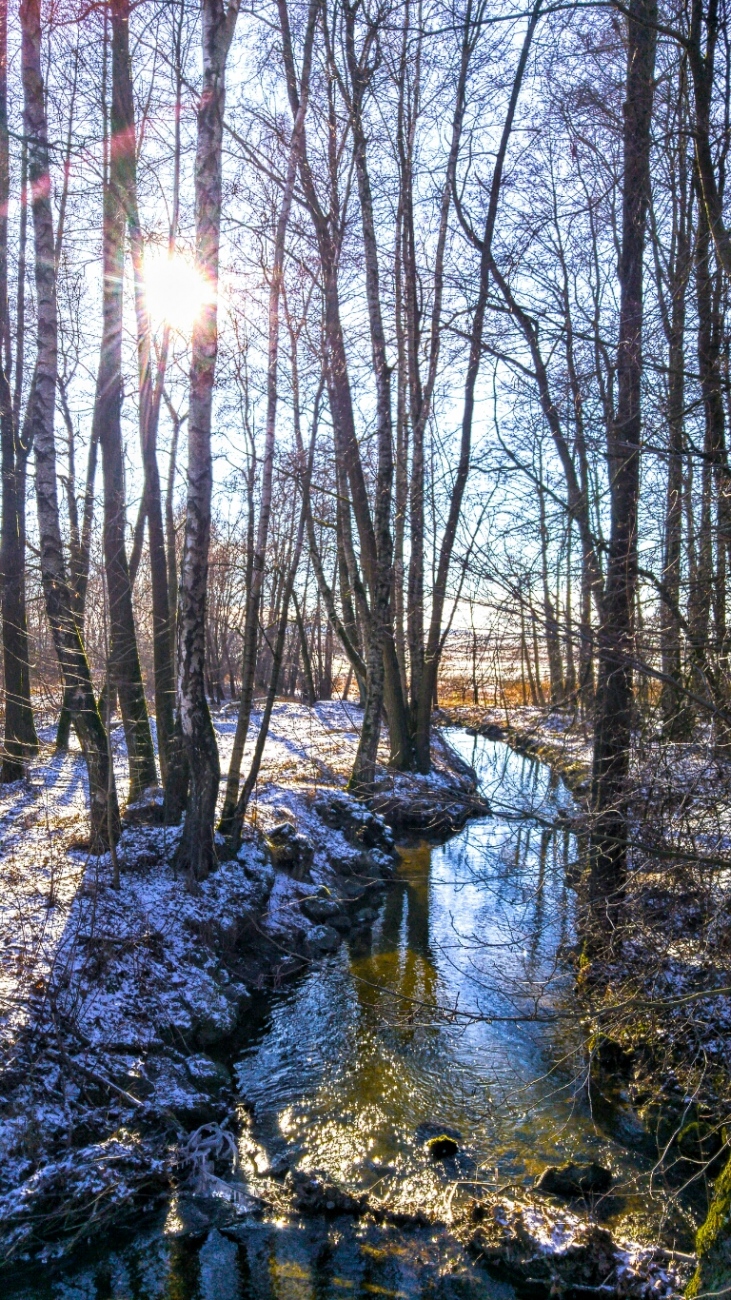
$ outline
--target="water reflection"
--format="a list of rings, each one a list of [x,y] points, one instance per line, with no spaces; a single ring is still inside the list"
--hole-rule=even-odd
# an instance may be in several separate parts
[[[634,1158],[595,1129],[583,1088],[584,1057],[571,998],[572,977],[557,957],[573,935],[575,896],[568,886],[579,850],[566,818],[571,796],[542,766],[495,743],[456,731],[449,739],[477,770],[493,812],[441,846],[418,844],[403,849],[397,885],[388,891],[369,937],[356,937],[334,957],[264,1003],[259,1026],[240,1047],[234,1069],[241,1096],[253,1110],[252,1131],[241,1144],[245,1168],[253,1137],[260,1157],[247,1175],[255,1192],[263,1163],[285,1156],[300,1169],[321,1171],[352,1190],[365,1190],[391,1208],[445,1211],[462,1189],[529,1182],[544,1164],[569,1157],[595,1158],[629,1177],[636,1172]],[[235,1241],[213,1229],[199,1244],[166,1240],[152,1226],[147,1238],[25,1296],[134,1300],[324,1300],[332,1296],[503,1297],[511,1294],[461,1256],[444,1232],[410,1233],[352,1222],[243,1223]],[[459,1135],[460,1155],[442,1164],[430,1160],[424,1139],[442,1128]]]
[[[564,819],[572,804],[567,790],[537,763],[512,754],[502,745],[456,732],[450,739],[477,769],[495,815],[469,825],[445,846],[416,845],[403,850],[398,886],[389,891],[368,943],[360,941],[276,999],[256,1041],[252,1041],[236,1067],[240,1091],[254,1107],[256,1136],[271,1158],[294,1154],[301,1169],[319,1169],[353,1188],[374,1187],[389,1205],[440,1207],[457,1177],[465,1182],[527,1179],[548,1161],[578,1154],[607,1158],[606,1142],[596,1133],[582,1093],[584,1061],[570,1000],[571,976],[557,960],[557,952],[573,935],[574,898],[565,877],[578,849]],[[423,1136],[436,1126],[459,1132],[463,1152],[448,1171],[427,1159]]]

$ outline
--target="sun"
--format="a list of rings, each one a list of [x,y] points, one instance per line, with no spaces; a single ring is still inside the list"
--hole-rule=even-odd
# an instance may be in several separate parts
[[[188,256],[178,253],[169,254],[165,248],[151,247],[145,251],[144,270],[147,293],[147,305],[153,323],[166,323],[177,332],[189,335],[203,307],[215,301],[215,291]]]

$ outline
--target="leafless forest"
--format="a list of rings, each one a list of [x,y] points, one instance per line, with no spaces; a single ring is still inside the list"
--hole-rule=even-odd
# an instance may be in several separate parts
[[[671,1075],[688,1103],[673,1132],[654,1121],[663,1157],[689,1125],[680,1178],[713,1209],[689,1295],[731,1295],[729,1120],[731,1116],[729,838],[731,834],[731,219],[727,190],[731,123],[731,32],[726,0],[511,4],[498,0],[19,0],[0,0],[0,382],[2,649],[2,827],[17,833],[23,791],[64,753],[83,759],[88,824],[79,811],[72,849],[125,899],[125,826],[153,821],[172,832],[174,874],[197,908],[210,882],[253,843],[272,723],[285,701],[297,743],[307,710],[346,704],[357,731],[331,764],[350,797],[389,816],[384,790],[436,790],[445,761],[437,729],[462,724],[541,758],[565,777],[576,798],[578,919],[572,970],[599,1088],[629,1087],[637,1112]],[[320,738],[338,730],[325,708]],[[3,841],[0,874],[15,868]]]

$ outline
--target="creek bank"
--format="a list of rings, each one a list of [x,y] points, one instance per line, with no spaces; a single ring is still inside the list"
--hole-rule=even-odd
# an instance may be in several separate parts
[[[559,1208],[527,1196],[522,1199],[481,1193],[457,1214],[394,1211],[369,1193],[352,1194],[316,1171],[268,1170],[268,1186],[251,1199],[192,1196],[182,1186],[175,1203],[175,1214],[165,1233],[199,1240],[212,1229],[240,1243],[251,1234],[254,1220],[268,1214],[281,1222],[294,1215],[334,1225],[346,1218],[382,1228],[396,1226],[406,1239],[424,1229],[439,1233],[444,1244],[453,1252],[455,1244],[491,1275],[516,1285],[520,1295],[545,1300],[554,1295],[567,1300],[586,1300],[590,1295],[605,1294],[632,1300],[674,1300],[690,1272],[688,1259],[614,1236],[609,1230],[568,1209]]]
[[[435,729],[432,740],[432,771],[426,776],[410,773],[380,773],[376,782],[376,790],[369,802],[372,809],[382,817],[399,837],[418,834],[424,838],[437,839],[450,836],[462,828],[470,818],[489,816],[489,805],[479,792],[477,778],[474,771],[454,750],[439,731]]]
[[[555,1210],[539,1203],[498,1197],[475,1202],[457,1231],[467,1247],[484,1264],[519,1287],[521,1295],[537,1297],[561,1296],[566,1300],[585,1300],[600,1293],[635,1300],[677,1297],[689,1269],[668,1253],[616,1237],[606,1228],[568,1210]]]
[[[731,1112],[731,893],[727,868],[731,846],[731,767],[709,744],[663,744],[655,737],[637,737],[632,759],[634,794],[634,847],[625,897],[625,922],[610,954],[587,963],[579,949],[574,953],[580,992],[587,1008],[587,1033],[591,1059],[591,1087],[597,1113],[604,1111],[628,1145],[661,1162],[669,1199],[686,1187],[694,1201],[698,1267],[686,1294],[731,1294],[731,1164],[727,1126]],[[457,709],[446,712],[447,719],[504,742],[549,764],[582,801],[587,794],[591,755],[567,716],[517,709],[518,721],[505,722],[493,711]]]
[[[369,930],[395,869],[395,837],[383,817],[353,800],[339,785],[259,791],[256,828],[247,829],[238,857],[221,863],[195,896],[187,892],[173,865],[180,830],[160,827],[160,798],[156,790],[127,810],[118,851],[122,888],[113,890],[109,858],[88,859],[75,847],[81,875],[46,979],[37,983],[25,1008],[25,1019],[0,1074],[0,1264],[12,1267],[56,1259],[75,1246],[135,1217],[148,1215],[169,1193],[185,1164],[187,1135],[209,1124],[219,1127],[238,1111],[228,1066],[230,1047],[258,990],[281,984],[338,947],[345,935]],[[396,826],[404,825],[404,809],[421,785],[428,786],[421,803],[426,831],[444,806],[443,828],[468,807],[477,808],[476,777],[438,740],[435,776],[391,781],[387,813]]]
[[[461,726],[470,733],[505,743],[518,753],[542,762],[558,775],[580,804],[585,802],[590,790],[591,760],[590,745],[584,732],[576,729],[573,718],[556,710],[518,710],[520,721],[515,723],[495,710],[487,710],[472,706],[458,706],[450,708],[441,708],[436,712],[441,725]]]

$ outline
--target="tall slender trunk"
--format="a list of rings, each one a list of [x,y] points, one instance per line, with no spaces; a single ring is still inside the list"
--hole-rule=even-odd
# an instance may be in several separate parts
[[[437,563],[431,603],[431,612],[424,656],[423,675],[416,710],[415,744],[418,769],[425,772],[430,768],[430,739],[431,715],[436,688],[442,644],[442,622],[451,562],[470,465],[476,388],[482,355],[483,333],[490,277],[496,274],[492,245],[506,156],[523,79],[535,30],[540,17],[541,0],[536,0],[529,19],[513,82],[509,103],[494,166],[483,236],[479,241],[480,267],[477,297],[472,320],[464,395],[459,454]]]
[[[565,684],[565,696],[575,704],[577,685],[574,645],[573,600],[572,543],[572,523],[570,519],[568,523],[566,545],[566,593],[564,623],[564,638],[566,667]]]
[[[627,30],[627,71],[623,133],[622,234],[618,273],[620,289],[620,317],[617,362],[617,412],[608,434],[611,522],[606,582],[598,641],[599,670],[592,781],[592,798],[595,821],[592,832],[591,891],[592,903],[612,921],[626,872],[628,796],[627,784],[632,730],[633,692],[634,613],[637,578],[637,524],[642,427],[641,410],[643,299],[643,258],[650,183],[649,168],[655,60],[657,8],[656,0],[630,0]]]
[[[240,771],[250,720],[255,679],[259,618],[272,500],[272,480],[277,411],[280,320],[286,234],[292,205],[300,151],[302,144],[309,89],[309,76],[318,4],[310,1],[299,101],[291,135],[286,178],[276,227],[269,296],[268,317],[267,409],[259,517],[245,612],[241,696],[220,825],[221,832],[226,835],[231,829],[238,799]]]
[[[691,256],[688,223],[688,191],[685,146],[681,155],[679,209],[676,219],[676,246],[670,281],[667,414],[668,424],[668,455],[662,576],[664,591],[660,607],[661,666],[664,677],[660,699],[664,735],[670,740],[688,739],[691,716],[683,695],[682,639],[679,619],[682,567],[683,481],[685,397],[685,354],[686,293]]]
[[[328,389],[337,449],[348,484],[358,533],[365,580],[373,600],[378,569],[376,536],[357,435],[340,312],[338,285],[339,246],[340,234],[333,234],[333,225],[320,204],[307,156],[305,129],[299,154],[299,171],[306,203],[316,234],[321,270],[324,305],[324,336]],[[411,760],[411,742],[391,621],[390,600],[388,618],[382,626],[384,693],[391,744],[391,763],[397,767],[409,767]],[[293,118],[297,118],[301,106],[286,0],[278,0],[288,94]],[[325,594],[326,580],[318,574],[318,583],[334,626],[342,640],[343,624],[332,611]],[[332,202],[336,211],[335,178],[331,174]],[[331,151],[331,172],[337,170],[334,147]],[[329,57],[332,65],[332,50],[328,49]],[[377,680],[381,670],[376,668]]]
[[[185,824],[178,859],[186,866],[191,890],[209,873],[215,863],[214,820],[220,780],[220,767],[216,739],[205,694],[205,635],[212,482],[211,435],[213,389],[218,347],[218,311],[217,296],[203,305],[193,330],[188,429],[188,489],[178,625],[178,712],[191,777]],[[196,265],[215,291],[218,285],[221,217],[222,153],[226,63],[238,11],[232,4],[225,10],[220,0],[202,0],[203,85],[198,110],[195,174],[196,220]]]
[[[303,502],[300,511],[297,534],[290,562],[284,583],[276,637],[273,651],[270,677],[265,704],[250,767],[239,797],[236,814],[238,827],[242,824],[246,809],[258,777],[279,683],[288,623],[290,601],[294,600],[300,636],[303,631],[301,612],[293,589],[301,557],[305,528],[306,510]],[[313,436],[307,467],[304,471],[309,479],[311,475],[315,441]],[[302,637],[303,656],[306,656],[306,638]],[[311,689],[312,676],[310,667],[308,677]]]
[[[405,293],[410,410],[412,433],[411,473],[409,494],[410,556],[408,580],[407,624],[410,661],[410,720],[416,765],[421,771],[428,771],[431,763],[431,710],[436,688],[439,661],[432,662],[425,682],[426,647],[424,633],[425,607],[424,580],[425,508],[425,434],[431,409],[441,350],[444,265],[450,213],[463,127],[468,72],[476,35],[472,20],[473,8],[469,3],[464,21],[449,152],[441,197],[438,233],[434,259],[433,290],[427,372],[423,383],[420,367],[421,335],[413,194],[413,164],[414,132],[419,109],[421,66],[421,33],[419,29],[414,76],[413,105],[408,129],[403,132],[400,152],[401,202],[403,209],[403,256],[407,289]],[[437,595],[438,627],[435,641],[440,642],[443,604]],[[408,34],[408,5],[404,19],[404,51]],[[435,639],[430,627],[433,648]]]
[[[560,646],[560,631],[559,622],[550,592],[548,569],[548,549],[549,545],[545,506],[545,495],[542,484],[542,468],[539,494],[540,539],[543,598],[544,632],[549,670],[550,702],[553,706],[561,703],[564,694],[563,667]]]
[[[555,197],[554,208],[562,273],[562,292],[566,337],[566,358],[574,421],[574,440],[573,453],[579,469],[567,475],[569,492],[567,593],[571,590],[571,568],[570,559],[573,525],[577,524],[581,547],[581,581],[578,660],[578,691],[584,716],[594,707],[594,686],[592,631],[592,592],[601,599],[599,566],[591,534],[590,513],[590,480],[586,438],[583,392],[576,363],[574,330],[569,278]],[[551,403],[549,424],[560,454],[562,441],[558,424],[558,416]],[[539,385],[543,390],[542,398],[545,411],[549,395],[545,367],[540,367]],[[567,665],[573,655],[573,638],[571,628],[567,626]],[[565,454],[562,458],[566,470],[569,458]],[[538,353],[537,338],[533,351]]]
[[[683,694],[683,650],[680,632],[680,585],[683,563],[683,477],[685,401],[685,304],[692,261],[691,240],[691,187],[688,182],[687,107],[687,71],[683,64],[680,73],[676,119],[679,128],[678,161],[672,207],[672,236],[669,276],[670,309],[662,313],[667,337],[667,481],[665,495],[665,528],[663,532],[662,575],[663,592],[659,612],[659,641],[663,679],[659,697],[663,734],[670,741],[687,740],[692,726],[692,713]]]
[[[375,542],[375,563],[371,586],[371,617],[367,649],[367,690],[359,742],[349,786],[357,793],[370,793],[374,781],[385,685],[386,629],[391,629],[391,597],[393,546],[390,524],[393,481],[393,454],[390,376],[380,298],[380,275],[366,137],[363,119],[363,107],[368,78],[356,50],[355,37],[356,6],[345,5],[345,49],[351,85],[351,125],[353,133],[355,166],[360,203],[369,327],[376,391],[377,467],[373,519]],[[400,673],[391,634],[390,693],[398,683],[400,694]],[[399,706],[390,694],[386,703],[389,714]]]
[[[135,151],[134,127],[131,138],[126,110],[129,74],[126,6],[123,1],[112,8],[112,99],[110,129],[110,172],[104,195],[103,232],[103,325],[94,414],[95,430],[101,447],[104,490],[104,547],[106,578],[109,602],[110,670],[119,698],[129,760],[130,800],[135,800],[145,788],[157,782],[155,759],[140,665],[132,603],[132,592],[126,550],[126,506],[123,444],[121,422],[122,390],[123,283],[125,254],[125,215],[124,198],[130,150]]]
[[[40,0],[23,0],[20,11],[22,30],[22,74],[24,98],[24,124],[28,143],[29,179],[33,213],[37,326],[37,356],[28,425],[35,449],[36,487],[42,578],[47,613],[72,716],[86,759],[89,782],[91,837],[93,847],[104,847],[117,833],[119,821],[115,787],[104,726],[98,711],[82,637],[74,621],[71,595],[66,576],[59,518],[54,420],[57,373],[57,312],[54,235],[51,199],[48,135],[41,61],[41,23]]]
[[[408,503],[408,455],[409,433],[407,410],[407,369],[403,313],[403,265],[402,248],[403,204],[400,200],[396,223],[396,242],[394,264],[395,317],[396,349],[397,353],[396,374],[397,389],[396,414],[393,594],[395,642],[403,695],[407,699],[408,687],[406,655],[405,604],[404,579],[405,572],[404,553],[406,519]],[[402,74],[400,79],[399,120],[403,114],[404,80],[402,63]],[[338,511],[342,507],[338,499]]]
[[[139,516],[147,518],[151,585],[155,706],[159,757],[162,779],[167,791],[175,732],[174,714],[175,694],[174,643],[171,624],[171,610],[174,606],[168,584],[169,572],[157,451],[159,419],[170,345],[170,325],[165,325],[157,362],[153,367],[152,335],[146,299],[142,238],[137,195],[135,114],[129,52],[129,0],[116,0],[113,12],[113,34],[120,47],[118,103],[122,118],[119,127],[126,142],[121,192],[129,229],[133,265],[140,399],[140,436],[144,477],[143,499]],[[181,16],[175,32],[175,92],[173,186],[168,249],[169,257],[174,253],[179,213],[180,129],[182,78],[180,64]]]
[[[690,652],[693,665],[696,693],[702,696],[713,692],[706,669],[710,648],[710,619],[714,590],[713,467],[716,462],[717,450],[724,438],[724,412],[719,362],[722,337],[722,323],[718,314],[717,290],[711,265],[711,232],[702,206],[699,212],[695,257],[695,277],[698,324],[697,344],[698,366],[704,413],[704,439],[701,472],[701,505],[696,558],[689,597],[688,620],[690,635]]]
[[[39,750],[32,709],[25,590],[26,521],[25,516],[27,445],[20,436],[10,385],[11,359],[8,283],[8,211],[10,188],[7,84],[7,0],[0,0],[0,441],[2,472],[2,532],[0,548],[0,572],[2,584],[2,626],[5,697],[5,721],[0,782],[11,782],[23,777],[26,760]],[[23,144],[20,248],[18,272],[18,308],[16,358],[16,389],[22,381],[25,281],[27,153]]]

